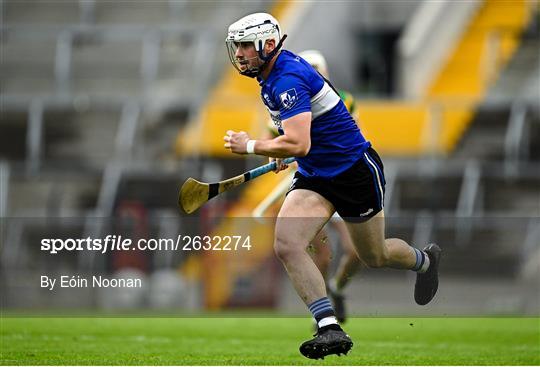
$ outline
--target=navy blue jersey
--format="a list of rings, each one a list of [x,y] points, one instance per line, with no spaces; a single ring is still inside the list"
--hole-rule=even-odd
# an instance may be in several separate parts
[[[280,121],[288,119],[300,113],[310,111],[312,115],[311,130],[311,149],[305,157],[297,157],[298,169],[301,174],[307,177],[319,177],[330,178],[336,176],[351,167],[363,154],[370,145],[361,134],[360,130],[339,96],[312,67],[308,62],[284,49],[279,55],[268,78],[264,80],[259,78],[262,98],[280,134],[284,134]]]

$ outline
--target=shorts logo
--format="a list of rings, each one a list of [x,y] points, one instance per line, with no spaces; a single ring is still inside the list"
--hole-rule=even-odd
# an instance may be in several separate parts
[[[298,98],[297,95],[295,88],[292,88],[280,94],[280,99],[282,104],[285,109],[289,109],[293,107],[297,101]]]
[[[373,212],[373,208],[369,208],[366,212],[359,214],[360,217],[364,217],[369,215]]]

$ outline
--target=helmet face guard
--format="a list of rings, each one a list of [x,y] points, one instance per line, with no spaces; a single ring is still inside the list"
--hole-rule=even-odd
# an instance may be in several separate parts
[[[236,58],[236,53],[239,47],[240,47],[240,43],[234,41],[226,40],[226,43],[229,59],[231,63],[237,70],[241,74],[250,77],[255,77],[261,73],[260,65],[262,64],[258,51],[257,56],[240,60]],[[257,66],[253,66],[255,60],[257,60]],[[252,66],[249,65],[252,64]]]
[[[287,35],[284,35],[275,48],[266,56],[263,51],[264,47],[261,40],[259,40],[259,47],[255,47],[255,41],[242,41],[240,42],[227,39],[226,44],[229,59],[231,63],[238,71],[242,75],[254,78],[258,76],[266,67],[268,63],[278,52],[282,46],[284,40],[286,39]],[[242,43],[252,43],[257,51],[257,56],[240,60],[236,58],[236,53],[241,44]],[[254,60],[258,60],[257,66],[249,66]]]
[[[228,30],[228,35],[226,39],[226,43],[229,59],[233,66],[237,69],[240,74],[250,77],[256,77],[265,69],[269,62],[279,51],[286,36],[280,37],[281,34],[279,24],[276,19],[269,14],[263,13],[256,13],[247,16],[239,20],[231,25]],[[248,59],[237,59],[236,54],[239,47],[247,42],[254,46],[257,55]],[[274,50],[267,54],[264,54],[264,47],[267,40],[274,40],[277,44]]]

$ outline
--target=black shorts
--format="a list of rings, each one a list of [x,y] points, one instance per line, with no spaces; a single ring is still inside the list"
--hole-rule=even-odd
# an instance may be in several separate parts
[[[288,192],[298,189],[303,189],[313,191],[321,195],[333,204],[337,212],[344,220],[352,222],[362,222],[374,216],[382,210],[384,206],[385,180],[382,160],[373,148],[368,148],[361,158],[348,169],[340,174],[332,178],[306,177],[298,172],[296,172],[290,188]]]

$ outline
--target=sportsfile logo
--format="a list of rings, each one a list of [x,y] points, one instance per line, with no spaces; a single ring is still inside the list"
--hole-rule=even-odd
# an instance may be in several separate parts
[[[293,107],[295,104],[298,98],[297,99],[297,94],[295,88],[292,88],[280,94],[280,99],[282,104],[285,109],[289,109]]]

